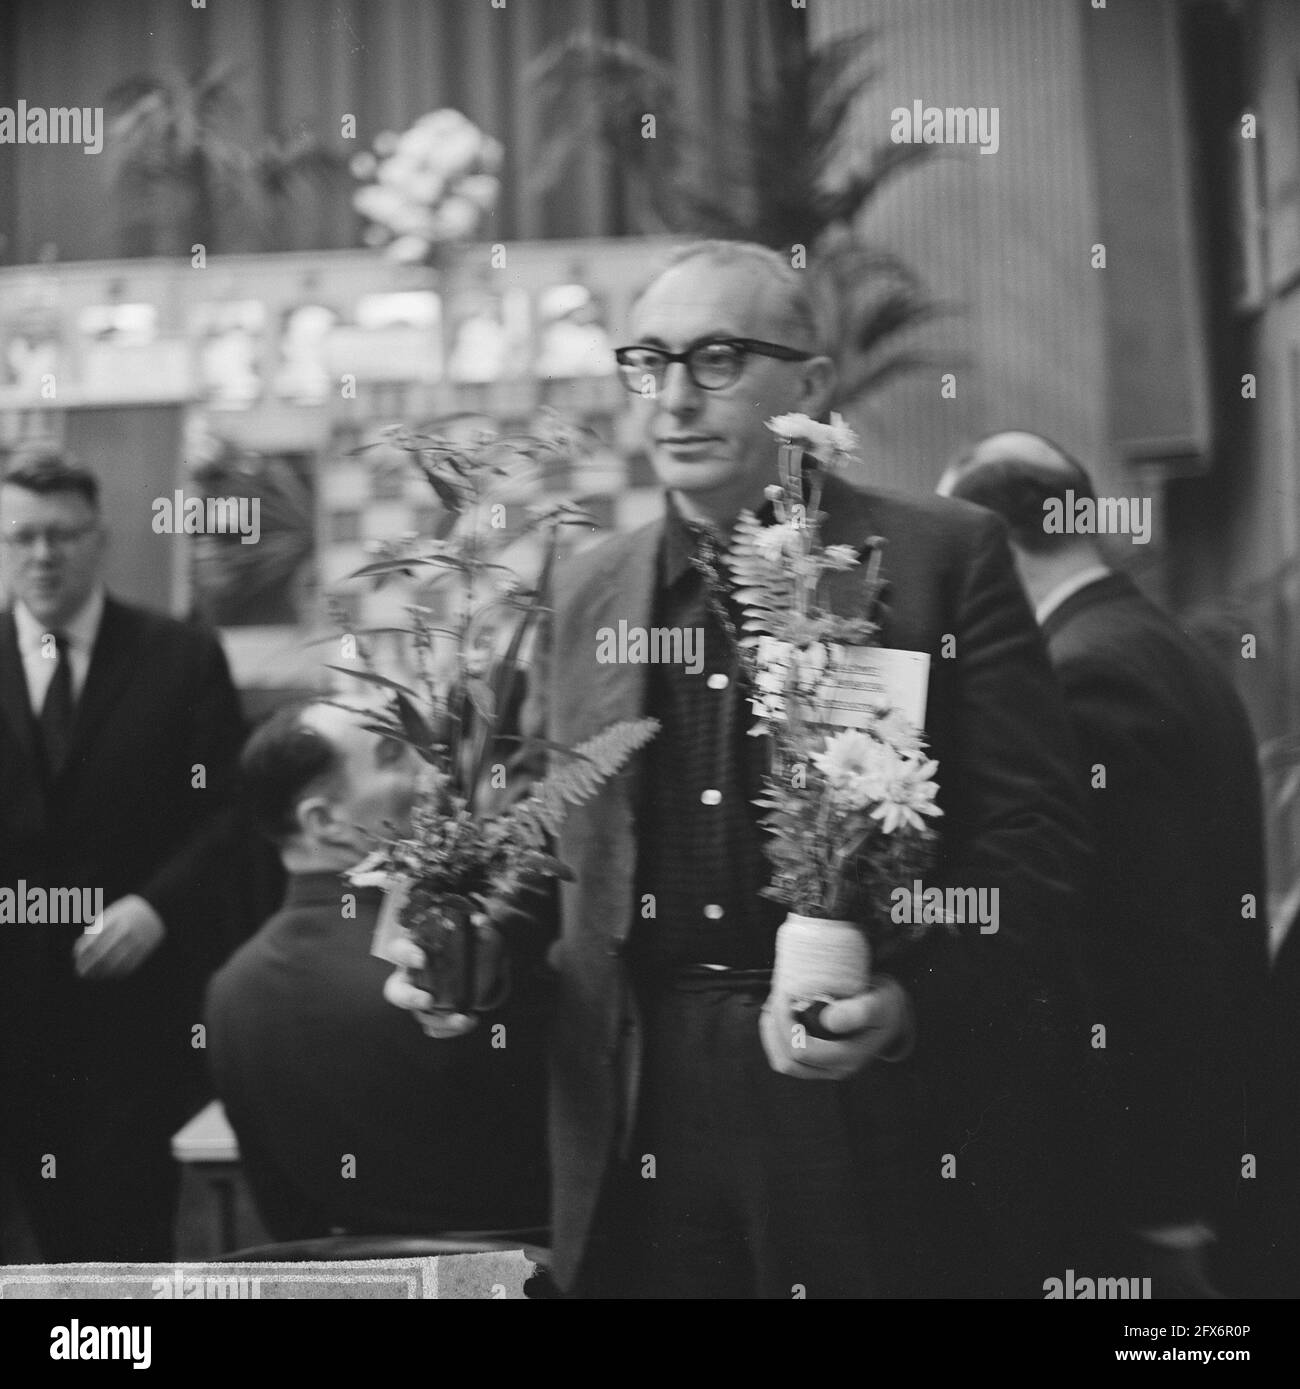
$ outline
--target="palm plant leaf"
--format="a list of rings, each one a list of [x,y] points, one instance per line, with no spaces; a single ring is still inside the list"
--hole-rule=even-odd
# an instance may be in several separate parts
[[[579,154],[596,146],[646,193],[649,213],[665,227],[673,224],[674,178],[689,144],[680,115],[672,69],[626,41],[602,38],[587,30],[561,39],[531,60],[523,72],[538,104],[541,143],[533,159],[528,186],[534,192],[552,189]],[[646,113],[655,113],[655,139],[643,139],[642,123]]]
[[[861,154],[850,138],[859,100],[880,74],[872,60],[878,32],[867,28],[810,51],[785,57],[773,81],[753,96],[743,117],[709,127],[707,144],[682,122],[671,68],[626,42],[584,34],[563,40],[541,54],[526,73],[547,134],[534,169],[534,188],[551,189],[578,151],[597,141],[625,174],[629,188],[639,189],[659,229],[759,242],[786,251],[795,244],[807,246],[842,381],[836,403],[841,405],[932,359],[905,343],[909,332],[950,309],[931,302],[920,280],[901,260],[863,244],[854,227],[886,182],[931,156],[929,146],[883,143]],[[657,139],[641,139],[641,113],[656,112]]]

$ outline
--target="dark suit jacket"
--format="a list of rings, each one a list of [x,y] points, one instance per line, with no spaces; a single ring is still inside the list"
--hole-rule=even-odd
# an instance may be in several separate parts
[[[1263,987],[1266,967],[1265,892],[1260,790],[1255,741],[1244,709],[1228,681],[1201,650],[1124,575],[1114,574],[1072,595],[1044,623],[1044,634],[1080,744],[1097,849],[1087,888],[1084,938],[1093,1022],[1106,1026],[1105,1049],[1089,1052],[1105,1083],[1094,1168],[1100,1169],[1102,1207],[1132,1227],[1219,1217],[1241,1176],[1246,1040]],[[1246,894],[1254,900],[1253,915],[1242,915]]]
[[[1261,1028],[1262,1046],[1255,1129],[1259,1134],[1262,1230],[1259,1245],[1265,1256],[1247,1283],[1253,1295],[1275,1298],[1300,1298],[1300,913],[1291,922],[1272,967]]]
[[[164,942],[142,967],[125,980],[82,983],[74,977],[71,949],[80,927],[6,925],[0,933],[0,1092],[11,1118],[47,1125],[107,1122],[126,1132],[133,1123],[166,1123],[182,1075],[193,1062],[192,1029],[199,1018],[199,975],[210,962],[207,939],[221,905],[221,879],[230,871],[216,856],[242,732],[238,701],[221,648],[211,632],[108,598],[78,707],[70,757],[56,781],[46,785],[11,611],[0,616],[0,885],[102,888],[105,907],[126,894],[139,894],[159,912],[167,932]]]
[[[410,1017],[385,1003],[381,989],[392,968],[369,954],[380,893],[351,888],[334,872],[290,877],[286,905],[213,976],[208,995],[209,1055],[216,1085],[239,1139],[244,1167],[266,1227],[278,1240],[323,1236],[338,1228],[361,1234],[433,1234],[452,1231],[540,1228],[546,1225],[545,1071],[540,1000],[523,989],[472,1034],[450,1040],[430,1041]],[[356,916],[343,915],[344,893],[356,896]],[[355,1158],[355,1175],[344,1176],[345,1154]]]
[[[913,1061],[897,1067],[873,1066],[845,1087],[857,1098],[864,1128],[884,1144],[883,1129],[910,1122],[923,1097],[945,1123],[921,1145],[926,1199],[938,1211],[951,1190],[975,1180],[982,1140],[995,1128],[990,1107],[1012,1099],[1019,1084],[1006,1057],[1022,1061],[1034,1050],[1027,1002],[1048,982],[1063,994],[1070,986],[1068,901],[1080,869],[1085,834],[1063,709],[1037,629],[1015,575],[1002,524],[967,504],[860,492],[831,477],[824,492],[825,542],[859,545],[872,534],[885,538],[883,572],[889,582],[882,645],[930,653],[927,725],[931,752],[939,761],[942,851],[930,883],[1000,889],[1000,931],[931,938],[891,965],[915,1003],[918,1041]],[[550,953],[559,976],[552,1073],[553,1232],[557,1281],[567,1287],[578,1267],[607,1165],[632,1128],[641,1059],[641,1025],[623,956],[634,918],[637,776],[635,765],[568,817],[557,849],[577,877],[563,887],[563,934]],[[627,622],[650,627],[662,520],[577,556],[558,576],[552,631],[542,645],[530,722],[544,724],[549,737],[570,746],[645,709],[647,667],[597,662],[597,628]],[[860,575],[850,572],[830,579],[831,604],[845,613],[860,603]],[[997,1182],[1015,1183],[1019,1165],[989,1159],[983,1181],[996,1207],[1008,1197]],[[956,1181],[940,1179],[942,1154],[959,1150]],[[1011,1051],[986,1045],[999,1021],[1008,1024]]]

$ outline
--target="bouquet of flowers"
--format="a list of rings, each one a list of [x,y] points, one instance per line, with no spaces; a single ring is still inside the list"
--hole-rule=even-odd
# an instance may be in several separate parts
[[[659,725],[649,718],[614,724],[573,750],[512,731],[524,693],[524,670],[564,525],[590,524],[591,518],[567,502],[534,508],[514,529],[489,523],[504,518],[504,504],[491,500],[502,486],[519,484],[521,471],[562,463],[577,436],[561,427],[548,434],[502,438],[484,431],[467,441],[394,429],[385,434],[428,484],[438,502],[433,536],[386,542],[379,557],[352,576],[380,583],[424,573],[430,589],[455,588],[455,616],[440,623],[428,606],[408,605],[409,627],[362,630],[360,637],[396,631],[408,640],[420,673],[410,685],[363,665],[329,667],[383,690],[388,708],[370,716],[370,730],[411,746],[425,764],[425,779],[408,834],[389,838],[351,875],[354,883],[382,885],[390,893],[377,930],[374,952],[384,958],[394,932],[409,930],[430,960],[423,985],[446,1011],[472,1012],[493,1006],[476,989],[474,914],[568,871],[548,850],[569,808],[587,799],[653,736]],[[500,557],[508,547],[530,536],[541,541],[540,576],[528,587]],[[544,754],[550,769],[531,782],[521,770]]]
[[[776,523],[764,526],[748,511],[740,517],[728,558],[744,620],[740,644],[753,689],[754,733],[771,735],[772,757],[761,800],[773,878],[763,893],[790,911],[777,936],[776,983],[793,997],[809,1002],[851,996],[867,986],[872,954],[885,955],[915,928],[892,921],[889,905],[894,888],[921,873],[931,859],[937,762],[925,758],[923,733],[902,710],[875,695],[859,652],[879,636],[880,540],[868,540],[864,557],[851,546],[821,544],[822,467],[804,470],[804,454],[832,468],[853,453],[857,438],[837,415],[824,425],[799,414],[773,418],[767,425],[779,438],[780,485],[768,488]],[[861,597],[856,616],[839,616],[818,601],[827,573],[861,570]]]
[[[441,245],[470,239],[496,205],[500,189],[498,177],[503,151],[499,142],[488,136],[457,110],[441,109],[422,116],[400,136],[385,131],[374,141],[374,153],[362,152],[353,157],[350,167],[356,177],[370,181],[354,193],[353,204],[371,223],[364,236],[369,245],[386,245],[391,257],[406,264],[430,264]]]

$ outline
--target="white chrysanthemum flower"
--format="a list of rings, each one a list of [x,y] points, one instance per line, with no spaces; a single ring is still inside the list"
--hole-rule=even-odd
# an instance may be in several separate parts
[[[937,816],[943,813],[933,802],[939,786],[932,780],[938,765],[934,760],[922,762],[916,759],[897,757],[891,753],[895,764],[892,774],[887,777],[881,803],[872,813],[873,818],[880,819],[884,833],[892,834],[901,826],[922,830],[926,827],[922,816]]]
[[[798,554],[802,547],[801,538],[794,528],[788,524],[776,524],[762,528],[755,537],[754,546],[763,559],[772,564],[778,564],[788,557]]]
[[[899,752],[905,754],[919,754],[923,745],[921,730],[898,709],[888,706],[882,706],[878,711],[876,730],[877,734]]]
[[[767,428],[787,442],[799,444],[830,468],[857,450],[859,440],[856,434],[838,413],[833,413],[829,423],[821,423],[804,414],[794,413],[771,418],[767,422]]]
[[[812,754],[812,760],[825,777],[833,802],[842,809],[855,810],[864,809],[880,800],[895,769],[891,764],[896,760],[892,751],[867,734],[856,730],[848,730],[826,737],[824,751]]]
[[[858,562],[858,555],[856,549],[849,545],[838,544],[826,546],[821,553],[829,568],[840,571],[846,571],[855,567]]]
[[[859,446],[859,439],[856,433],[838,412],[831,412],[829,424],[821,427],[826,431],[826,441],[835,452],[843,454],[855,453]]]
[[[816,423],[808,416],[797,412],[770,418],[766,423],[766,427],[777,436],[790,442],[806,441],[809,436],[808,429]]]

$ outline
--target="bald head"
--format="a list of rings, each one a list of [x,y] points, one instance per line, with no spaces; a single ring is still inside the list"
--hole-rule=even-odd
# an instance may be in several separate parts
[[[962,453],[943,475],[936,490],[941,494],[962,499],[996,512],[1007,522],[1014,544],[1033,555],[1080,546],[1080,537],[1046,533],[1044,504],[1052,499],[1065,503],[1067,495],[1096,499],[1092,481],[1082,465],[1049,438],[1029,431],[1004,431],[987,436]]]
[[[1075,486],[1081,477],[1087,481],[1083,469],[1067,455],[1061,447],[1042,435],[1026,431],[1011,430],[992,434],[977,442],[969,452],[967,458],[970,466],[998,464],[1021,464],[1049,473],[1068,474]]]
[[[680,277],[687,266],[701,266],[737,280],[740,294],[755,301],[755,316],[763,320],[778,342],[810,352],[822,351],[817,311],[808,292],[808,276],[794,269],[783,255],[758,243],[709,239],[690,244],[676,251],[662,270],[642,289],[633,304],[633,311],[649,291],[672,277]]]
[[[244,792],[260,829],[277,844],[289,871],[342,870],[361,860],[387,824],[405,832],[414,795],[416,765],[409,747],[369,731],[366,703],[354,710],[312,700],[283,708],[252,735],[241,758]]]

